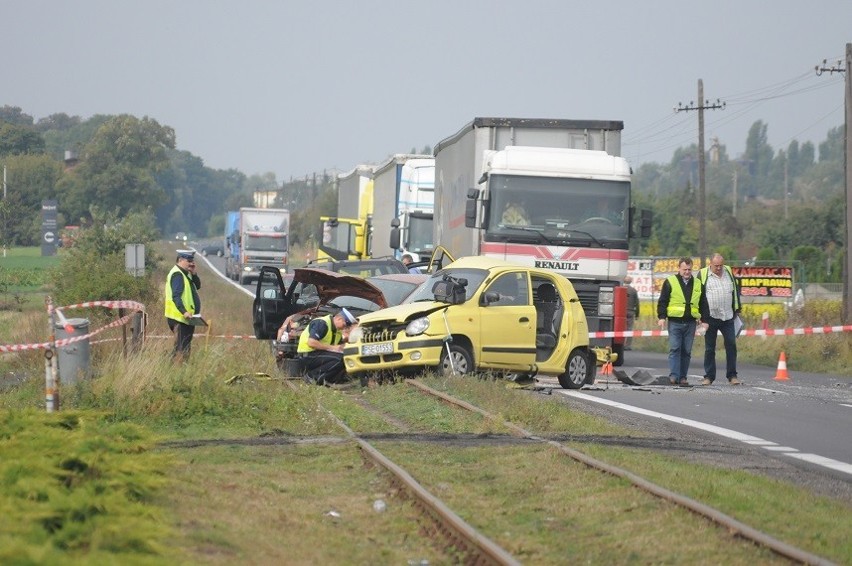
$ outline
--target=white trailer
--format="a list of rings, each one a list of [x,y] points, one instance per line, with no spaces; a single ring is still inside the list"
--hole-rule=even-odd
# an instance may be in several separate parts
[[[397,154],[375,168],[373,176],[374,185],[373,194],[374,205],[373,216],[372,257],[392,255],[400,259],[403,253],[410,253],[415,261],[419,261],[422,254],[426,260],[434,249],[433,228],[434,196],[434,157],[425,155]]]
[[[570,279],[583,305],[590,331],[617,331],[626,329],[626,293],[622,283],[626,273],[629,241],[632,234],[630,167],[620,155],[622,121],[476,118],[455,134],[439,142],[435,149],[435,204],[436,210],[435,241],[454,256],[484,255],[555,271]],[[618,356],[616,366],[624,362],[624,338],[592,339],[591,346],[609,346]],[[642,213],[642,235],[650,232],[650,214]]]
[[[239,255],[236,262],[235,279],[243,284],[259,277],[260,268],[265,265],[277,266],[282,273],[287,271],[289,251],[289,232],[290,214],[288,209],[260,208],[240,208],[239,213],[239,237],[237,248]]]

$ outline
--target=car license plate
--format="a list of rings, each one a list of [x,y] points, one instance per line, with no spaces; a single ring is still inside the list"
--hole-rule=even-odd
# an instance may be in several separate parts
[[[362,345],[361,354],[364,355],[371,355],[388,354],[393,353],[393,342],[381,342],[383,343],[369,344]]]

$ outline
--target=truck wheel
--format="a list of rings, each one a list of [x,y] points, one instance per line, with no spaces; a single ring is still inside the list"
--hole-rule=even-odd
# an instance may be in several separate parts
[[[472,356],[464,346],[453,344],[449,344],[449,353],[446,346],[442,351],[439,369],[444,376],[460,375],[464,375],[472,372],[474,368]]]
[[[582,348],[576,348],[570,354],[566,364],[566,371],[558,376],[558,380],[561,386],[566,389],[580,389],[586,382],[589,374],[590,364],[590,358],[589,353]]]
[[[617,354],[617,359],[613,363],[613,367],[618,367],[623,366],[624,362],[624,344],[614,344],[612,349],[613,353]]]

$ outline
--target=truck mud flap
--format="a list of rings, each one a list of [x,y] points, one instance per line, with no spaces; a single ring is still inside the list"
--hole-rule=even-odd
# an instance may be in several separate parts
[[[628,385],[635,386],[660,385],[670,385],[667,376],[657,376],[650,373],[649,371],[642,369],[637,370],[631,377],[623,370],[614,368],[613,373],[619,381]]]

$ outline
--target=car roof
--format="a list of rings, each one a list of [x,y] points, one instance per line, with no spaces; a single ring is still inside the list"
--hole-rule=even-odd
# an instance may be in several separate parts
[[[388,274],[383,274],[371,276],[367,278],[368,281],[376,279],[405,282],[417,284],[421,283],[429,278],[429,274],[401,273],[392,273]]]
[[[365,273],[369,272],[371,276],[380,274],[391,273],[408,273],[408,268],[399,260],[390,257],[374,258],[363,260],[314,260],[304,267],[325,269],[337,272],[357,273],[355,272]]]
[[[475,269],[492,270],[496,269],[503,270],[524,270],[533,275],[545,277],[558,281],[569,281],[564,277],[558,276],[554,272],[549,270],[511,262],[496,258],[484,256],[468,256],[457,259],[452,263],[444,267],[444,269],[458,269],[462,268]]]
[[[352,296],[362,298],[374,302],[383,308],[387,306],[385,298],[381,290],[365,279],[358,276],[317,268],[294,268],[293,273],[293,280],[298,283],[315,285],[321,304],[333,301],[336,297],[345,296]]]

